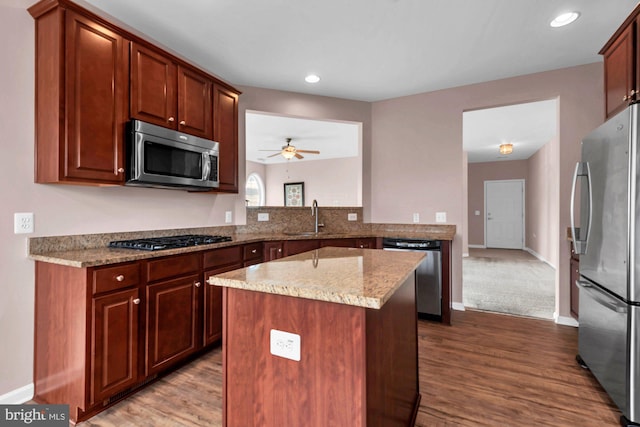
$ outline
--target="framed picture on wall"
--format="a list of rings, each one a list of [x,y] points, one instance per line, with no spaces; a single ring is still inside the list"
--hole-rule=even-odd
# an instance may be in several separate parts
[[[284,183],[284,202],[285,206],[304,206],[304,182],[299,182],[295,183]]]

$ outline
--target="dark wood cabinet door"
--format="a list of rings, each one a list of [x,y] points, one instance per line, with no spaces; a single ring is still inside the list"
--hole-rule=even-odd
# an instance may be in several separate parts
[[[241,262],[229,265],[211,270],[205,271],[204,276],[204,335],[203,337],[205,346],[212,344],[222,338],[222,289],[221,287],[208,284],[208,278],[211,276],[244,267]]]
[[[61,176],[73,180],[119,184],[124,183],[124,129],[128,116],[127,106],[128,92],[128,42],[116,33],[72,11],[66,13],[66,35],[65,80],[66,96],[65,103],[67,134],[63,154],[65,159],[61,165],[65,168]]]
[[[269,242],[265,242],[263,251],[264,255],[264,260],[265,262],[281,258],[284,256],[283,242],[279,241],[273,241]]]
[[[340,239],[324,239],[320,240],[320,247],[347,247],[352,248],[356,247],[356,239],[346,238]]]
[[[571,313],[577,320],[579,316],[579,289],[576,284],[576,282],[579,278],[579,260],[573,257],[572,257],[570,261],[570,269],[571,267],[570,276],[570,305]]]
[[[137,119],[161,126],[176,129],[178,124],[177,109],[177,67],[170,59],[154,50],[147,48],[136,43],[132,43],[131,50],[131,72],[130,76],[131,94],[130,101],[131,117]]]
[[[183,67],[178,67],[178,130],[208,139],[213,139],[212,95],[212,82],[205,76],[200,73]]]
[[[220,185],[218,189],[220,191],[238,193],[238,94],[221,86],[213,84],[213,139],[219,143],[219,179]]]
[[[285,242],[284,247],[284,255],[288,256],[320,248],[320,240],[290,240]]]
[[[199,275],[192,275],[186,277],[164,282],[148,285],[146,292],[147,311],[146,320],[147,329],[146,346],[146,375],[150,375],[161,370],[181,360],[198,349],[201,344],[201,340],[197,339],[199,329],[198,324],[198,293],[201,286]]]
[[[113,293],[93,299],[92,308],[93,341],[91,355],[91,402],[94,403],[110,397],[120,391],[132,386],[138,379],[138,325],[140,301],[137,288]]]
[[[606,117],[609,118],[625,108],[631,101],[635,99],[633,91],[635,87],[635,65],[633,31],[633,25],[631,25],[603,52],[604,58],[605,80],[605,107]]]

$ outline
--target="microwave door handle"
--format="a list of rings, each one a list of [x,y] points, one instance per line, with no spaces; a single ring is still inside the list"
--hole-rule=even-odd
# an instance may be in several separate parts
[[[204,181],[208,181],[211,170],[211,163],[209,154],[206,152],[204,152],[200,155],[202,155],[202,162],[203,166],[202,171],[202,176],[201,180]]]

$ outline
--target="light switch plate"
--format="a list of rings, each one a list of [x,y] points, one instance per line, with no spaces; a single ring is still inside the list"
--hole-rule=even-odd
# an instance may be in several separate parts
[[[269,221],[269,213],[258,213],[258,221]]]
[[[357,221],[357,213],[348,213],[348,221]]]
[[[475,210],[474,214],[476,215],[474,216],[479,216],[480,215],[480,211],[479,210]]]
[[[270,350],[271,354],[277,356],[296,361],[300,361],[301,347],[301,339],[300,335],[273,329],[270,330]]]
[[[436,217],[435,219],[436,223],[446,223],[446,212],[438,212],[436,213]]]

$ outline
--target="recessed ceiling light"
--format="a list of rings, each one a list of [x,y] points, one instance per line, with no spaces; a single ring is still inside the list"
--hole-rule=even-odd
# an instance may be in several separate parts
[[[316,83],[320,81],[320,77],[314,74],[310,74],[305,77],[305,81],[309,83]]]
[[[577,20],[580,15],[580,12],[568,12],[557,16],[554,20],[551,21],[550,26],[553,27],[561,27],[569,24]]]

